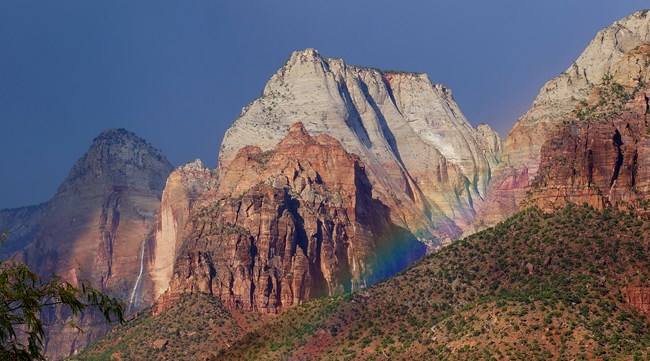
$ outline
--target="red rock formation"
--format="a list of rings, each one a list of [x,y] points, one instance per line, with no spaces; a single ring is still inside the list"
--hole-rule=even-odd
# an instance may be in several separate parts
[[[637,191],[645,192],[638,183],[638,173],[634,176],[636,184],[632,187],[632,169],[643,169],[640,164],[634,165],[634,148],[643,151],[646,146],[645,119],[648,109],[648,92],[644,88],[650,81],[650,17],[648,11],[638,11],[599,32],[580,56],[565,72],[545,84],[530,108],[516,123],[506,138],[501,159],[502,163],[494,170],[483,208],[479,210],[472,230],[480,229],[503,220],[518,210],[530,205],[529,194],[534,197],[534,203],[546,208],[572,201],[601,205],[646,198],[637,196]],[[615,145],[616,129],[620,134],[621,146]],[[518,177],[514,184],[512,175],[526,173],[526,177]],[[623,163],[616,166],[620,147]],[[637,161],[644,161],[637,152]],[[613,176],[617,167],[620,174]]]
[[[257,147],[244,147],[219,175],[219,197],[193,213],[185,229],[184,241],[174,269],[174,275],[167,293],[161,300],[161,304],[178,292],[205,292],[219,296],[228,307],[272,312],[276,312],[318,296],[335,294],[364,287],[398,271],[424,254],[425,248],[407,231],[394,225],[391,221],[389,208],[372,197],[372,188],[359,158],[346,152],[338,141],[326,135],[310,136],[301,123],[296,123],[274,150],[263,152]]]
[[[217,188],[217,177],[214,171],[204,168],[199,159],[175,169],[168,178],[165,187],[153,232],[148,244],[151,250],[147,265],[147,286],[151,288],[152,302],[167,290],[173,271],[174,262],[183,239],[183,231],[192,211],[201,207],[203,200],[213,198]]]
[[[623,206],[646,211],[650,200],[650,176],[649,172],[650,132],[648,121],[650,90],[646,85],[650,83],[650,44],[647,39],[650,35],[650,18],[646,12],[638,12],[602,31],[569,70],[547,84],[541,92],[530,111],[518,121],[505,142],[504,161],[494,172],[485,205],[476,218],[473,230],[497,223],[517,211],[534,204],[546,209],[562,206],[568,202],[585,203],[598,207]],[[617,34],[621,27],[630,29],[623,38],[609,35]]]
[[[431,82],[427,75],[407,72],[383,72],[376,69],[346,64],[342,59],[324,58],[315,48],[292,53],[285,65],[270,79],[260,97],[246,107],[225,134],[219,156],[220,167],[229,167],[237,152],[245,146],[257,146],[264,151],[271,150],[282,140],[290,126],[297,120],[302,120],[310,134],[328,134],[340,142],[345,150],[360,157],[373,188],[374,196],[392,209],[393,222],[415,232],[433,250],[456,239],[481,206],[486,193],[491,171],[500,158],[501,142],[497,134],[484,124],[479,130],[471,126],[454,100],[450,88]]]
[[[626,287],[621,289],[621,294],[625,302],[629,304],[633,307],[638,311],[647,315],[650,315],[650,288],[646,287]]]
[[[549,208],[567,202],[586,203],[599,207],[629,203],[636,204],[650,195],[650,129],[647,115],[630,112],[609,121],[582,123],[562,127],[542,148],[542,161],[538,175],[532,183],[531,192],[533,202],[544,208]]]

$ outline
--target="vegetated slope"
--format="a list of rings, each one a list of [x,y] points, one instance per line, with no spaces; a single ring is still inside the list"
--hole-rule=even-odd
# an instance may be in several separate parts
[[[225,359],[239,360],[318,359],[332,360],[349,359],[381,360],[408,359],[633,359],[650,356],[650,325],[647,318],[648,309],[650,264],[648,258],[650,220],[615,210],[598,211],[587,206],[570,205],[553,213],[545,213],[536,208],[523,211],[501,224],[457,242],[422,260],[406,271],[380,284],[351,295],[316,300],[290,310],[257,331],[250,333],[226,351]]]
[[[252,312],[232,315],[222,305],[220,301],[213,296],[202,294],[182,294],[174,304],[161,313],[154,315],[149,310],[123,325],[114,329],[73,360],[199,360],[210,359],[216,356],[220,350],[227,347],[246,332],[247,324],[256,324],[262,316]]]

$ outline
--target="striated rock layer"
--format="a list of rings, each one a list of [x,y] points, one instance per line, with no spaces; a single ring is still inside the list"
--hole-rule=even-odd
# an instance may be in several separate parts
[[[143,282],[143,267],[145,259],[145,242],[154,222],[165,180],[173,168],[161,152],[134,134],[121,129],[105,131],[95,138],[87,153],[77,161],[53,198],[44,205],[0,212],[0,222],[12,232],[9,243],[14,256],[23,260],[37,273],[46,276],[56,273],[74,285],[81,279],[89,280],[95,287],[123,300],[133,311],[145,303],[153,301],[152,293],[145,289]],[[97,315],[88,312],[78,323],[86,332],[81,333],[68,326],[54,326],[47,329],[45,348],[49,358],[58,359],[73,354],[104,333],[109,326]],[[66,320],[71,316],[57,308],[43,315],[49,321]]]
[[[192,162],[177,168],[172,172],[167,180],[156,222],[149,243],[152,251],[149,255],[147,266],[147,275],[153,289],[154,301],[167,290],[173,273],[174,264],[181,245],[186,224],[190,218],[193,210],[198,209],[215,197],[217,190],[217,176],[214,171],[204,168],[200,160]]]
[[[274,149],[265,151],[255,146],[244,147],[230,162],[220,168],[218,196],[208,204],[192,212],[186,227],[169,290],[161,299],[159,309],[165,308],[178,293],[198,291],[218,295],[226,306],[273,313],[321,295],[331,295],[364,287],[395,273],[423,255],[427,250],[409,231],[391,223],[391,209],[374,197],[364,164],[357,156],[349,154],[338,141],[327,135],[310,136],[302,123],[296,123]]]
[[[588,98],[593,87],[599,85],[606,74],[618,74],[634,77],[634,73],[646,66],[641,63],[628,63],[626,59],[632,50],[644,44],[650,43],[650,17],[647,11],[639,11],[598,32],[595,37],[575,62],[563,73],[543,86],[529,111],[519,119],[504,142],[503,159],[516,167],[524,165],[528,167],[530,175],[535,175],[541,160],[540,151],[550,132],[554,132],[554,127],[574,111],[581,101]]]
[[[649,70],[650,38],[650,14],[646,11],[639,11],[600,31],[581,55],[563,74],[545,84],[530,109],[515,125],[505,140],[501,165],[495,169],[485,205],[475,220],[474,229],[497,223],[518,210],[533,203],[545,208],[550,208],[570,202],[585,202],[598,207],[632,202],[639,205],[639,201],[647,198],[646,157],[648,137],[647,127]]]
[[[621,295],[624,301],[629,304],[633,307],[639,312],[650,316],[650,287],[625,287],[621,289]]]
[[[341,143],[346,151],[358,155],[366,166],[368,177],[378,198],[392,209],[391,215],[394,221],[418,233],[422,238],[431,240],[430,246],[434,248],[459,236],[462,228],[471,221],[485,196],[490,178],[490,170],[498,162],[501,145],[498,137],[487,125],[478,130],[473,128],[465,118],[452,98],[451,91],[441,85],[432,83],[425,74],[385,72],[375,69],[348,65],[342,59],[323,58],[315,49],[294,52],[287,62],[268,82],[261,97],[247,106],[225,135],[219,157],[220,167],[229,167],[238,151],[245,146],[254,145],[265,151],[272,149],[285,135],[291,124],[300,120],[308,131],[314,134],[328,134]]]

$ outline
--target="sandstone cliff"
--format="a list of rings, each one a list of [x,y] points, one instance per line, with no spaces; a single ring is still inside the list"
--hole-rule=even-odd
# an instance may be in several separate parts
[[[244,147],[225,165],[220,167],[218,196],[192,213],[186,227],[169,290],[160,301],[162,309],[179,293],[198,291],[217,295],[227,307],[274,313],[317,296],[337,294],[367,286],[397,272],[424,254],[426,250],[408,231],[392,223],[389,208],[373,197],[365,166],[359,158],[346,152],[338,141],[326,134],[310,137],[302,123],[295,123],[275,148],[266,151],[254,146]]]
[[[0,213],[4,226],[14,223],[8,227],[20,248],[15,255],[26,262],[35,272],[45,276],[55,273],[60,275],[73,284],[82,279],[89,280],[95,286],[125,301],[132,311],[142,306],[142,301],[153,302],[152,294],[143,288],[143,266],[145,258],[145,241],[154,222],[164,184],[172,168],[161,152],[132,133],[120,129],[105,131],[95,138],[87,153],[77,161],[53,198],[44,205]],[[67,356],[86,346],[91,340],[101,336],[108,326],[90,312],[80,320],[80,326],[86,329],[86,333],[80,333],[69,327],[53,327],[47,330],[46,353],[55,359]],[[43,316],[49,319],[66,319],[70,316],[55,309]],[[14,215],[10,221],[7,215]]]
[[[147,274],[152,283],[154,300],[167,290],[173,272],[173,268],[180,245],[183,240],[183,233],[186,224],[190,218],[193,210],[200,207],[215,196],[217,188],[217,176],[214,171],[204,168],[200,160],[196,160],[174,170],[168,178],[162,195],[162,199],[152,237],[149,241],[152,251],[149,255],[147,266]]]
[[[650,89],[637,92],[635,100],[625,104],[627,108],[620,113],[598,115],[597,120],[569,122],[550,135],[541,150],[541,161],[538,174],[532,182],[529,189],[530,201],[543,208],[549,209],[567,202],[584,203],[599,207],[628,205],[636,209],[647,209],[650,192],[650,128],[648,124],[647,101]],[[640,109],[633,109],[640,104]]]
[[[639,11],[600,31],[576,61],[562,74],[544,85],[530,109],[515,125],[504,142],[504,160],[516,167],[527,166],[531,176],[535,175],[539,166],[541,146],[558,123],[571,114],[581,101],[588,98],[593,87],[600,84],[605,75],[627,71],[634,71],[630,68],[621,70],[621,63],[633,49],[650,42],[650,17],[647,11]],[[637,70],[646,64],[635,64]]]
[[[581,55],[564,73],[544,85],[529,111],[517,122],[505,140],[501,165],[495,170],[483,211],[478,214],[473,230],[499,222],[520,209],[533,203],[547,209],[571,201],[601,206],[638,200],[645,197],[645,159],[647,131],[646,119],[648,94],[650,39],[650,16],[648,11],[639,11],[600,31]]]
[[[490,170],[499,159],[500,143],[495,132],[475,130],[464,117],[452,97],[450,90],[438,84],[433,84],[425,74],[385,72],[375,69],[348,65],[342,59],[323,58],[315,49],[294,52],[287,62],[268,82],[261,97],[247,106],[225,135],[219,158],[220,167],[228,167],[239,149],[251,145],[259,146],[262,151],[270,150],[284,137],[290,125],[299,120],[303,122],[307,130],[314,134],[327,134],[339,141],[348,152],[359,155],[366,166],[368,176],[378,198],[392,209],[393,220],[432,241],[430,245],[434,247],[457,237],[461,232],[461,228],[471,221],[486,194],[490,176]]]

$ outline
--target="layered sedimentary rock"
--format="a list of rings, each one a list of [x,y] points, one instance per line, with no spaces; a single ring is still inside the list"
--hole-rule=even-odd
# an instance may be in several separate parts
[[[631,76],[646,65],[641,63],[631,64],[626,62],[626,58],[633,49],[650,42],[650,19],[648,11],[639,11],[598,32],[595,37],[575,62],[563,73],[543,86],[529,111],[519,119],[504,142],[504,150],[503,159],[516,167],[527,166],[531,176],[536,174],[541,158],[541,148],[550,133],[555,131],[555,126],[572,113],[578,104],[590,96],[592,88],[600,84],[605,74],[626,73]]]
[[[338,141],[325,134],[310,137],[302,123],[295,123],[275,148],[265,151],[255,146],[244,147],[225,165],[221,165],[219,179],[219,196],[193,212],[185,230],[169,291],[161,300],[162,306],[177,293],[198,291],[217,295],[229,307],[271,312],[276,312],[318,296],[335,294],[364,287],[397,272],[424,254],[427,250],[410,232],[392,223],[389,208],[374,197],[364,164],[359,158],[346,152]]]
[[[173,272],[173,268],[180,245],[183,239],[183,232],[193,210],[213,198],[217,189],[217,176],[215,171],[204,168],[200,160],[192,162],[179,167],[172,172],[167,180],[152,237],[149,242],[152,250],[147,267],[147,274],[152,283],[154,300],[167,290]]]
[[[145,257],[145,243],[155,219],[165,181],[172,168],[161,152],[132,133],[120,129],[105,131],[95,138],[87,153],[77,161],[53,198],[44,205],[16,210],[2,211],[2,215],[14,214],[13,222],[24,223],[8,227],[20,248],[13,255],[23,260],[37,273],[46,276],[56,273],[74,285],[81,279],[89,280],[95,287],[123,300],[132,311],[142,305],[142,301],[153,301],[152,293],[144,289],[143,276]],[[108,325],[94,314],[88,313],[78,322],[85,332],[81,333],[68,326],[55,326],[48,329],[45,347],[49,356],[55,359],[67,356],[82,348],[105,331]],[[65,320],[71,315],[56,309],[44,315],[47,320]]]
[[[650,288],[646,287],[625,287],[621,289],[621,295],[624,301],[633,307],[639,312],[650,316]]]
[[[589,203],[595,206],[601,206],[645,198],[645,159],[647,132],[648,93],[650,38],[650,14],[646,11],[639,11],[600,31],[581,55],[563,74],[545,84],[530,109],[515,125],[505,141],[501,165],[495,169],[484,208],[477,217],[473,229],[496,223],[526,206],[536,204],[546,208],[562,205],[568,201]]]
[[[229,167],[238,151],[245,146],[254,145],[265,151],[272,149],[285,135],[290,125],[299,120],[303,122],[306,129],[313,134],[328,134],[341,143],[346,151],[358,155],[366,166],[368,176],[378,198],[392,209],[392,220],[419,233],[423,239],[430,239],[432,248],[461,234],[461,228],[471,220],[486,194],[491,168],[498,162],[500,146],[498,136],[486,127],[479,132],[469,124],[452,98],[451,91],[441,85],[432,83],[425,74],[385,72],[374,69],[349,65],[340,59],[324,59],[316,50],[308,49],[293,54],[287,62],[268,82],[261,97],[247,106],[225,135],[219,158],[220,167]]]
[[[531,184],[529,192],[532,202],[544,208],[550,208],[567,202],[586,203],[599,207],[628,204],[636,208],[645,208],[643,200],[649,198],[650,192],[650,128],[644,104],[642,114],[629,109],[620,114],[614,114],[602,119],[581,122],[577,121],[563,126],[548,139],[541,149],[542,157],[538,174]],[[646,104],[648,95],[644,91],[637,93],[637,99]]]
[[[591,87],[589,96],[574,108],[571,115],[565,117],[555,130],[548,133],[540,151],[540,162],[538,173],[531,182],[529,193],[532,202],[544,208],[548,208],[568,202],[587,203],[597,207],[627,204],[636,208],[643,207],[643,202],[650,194],[650,174],[648,170],[650,155],[650,128],[648,124],[648,100],[650,89],[646,85],[650,80],[650,44],[643,43],[626,51],[621,58],[611,64],[599,83]],[[645,18],[646,25],[650,25],[650,18]],[[650,26],[643,28],[649,34]]]

